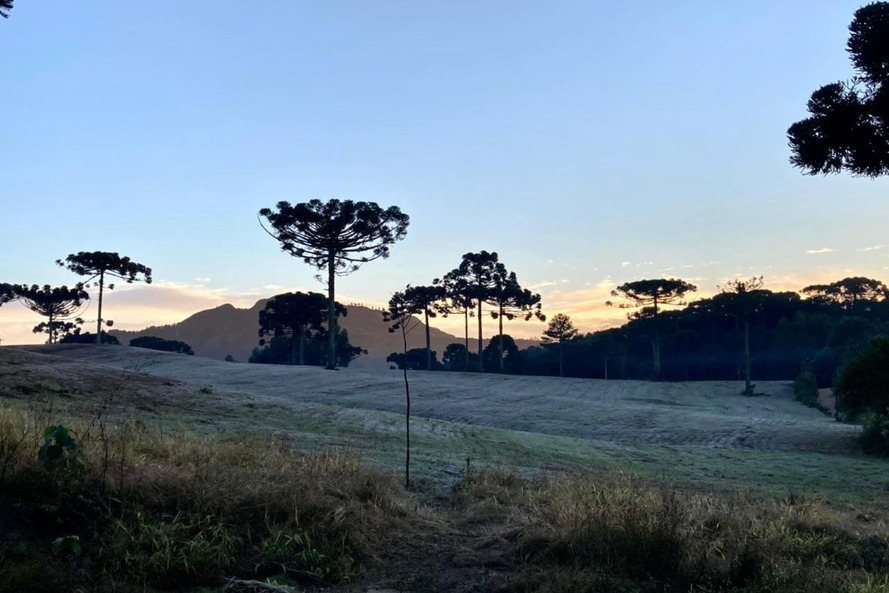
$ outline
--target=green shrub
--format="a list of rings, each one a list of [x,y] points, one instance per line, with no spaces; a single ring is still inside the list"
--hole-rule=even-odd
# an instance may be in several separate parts
[[[861,437],[862,448],[866,453],[883,456],[889,456],[889,414],[875,414],[871,413],[865,418],[864,427]]]
[[[836,390],[838,411],[847,419],[852,419],[869,411],[878,414],[883,415],[889,412],[889,337],[878,337],[873,340],[857,359],[848,364],[842,372]]]
[[[793,389],[796,400],[801,402],[809,406],[818,407],[818,394],[817,381],[815,375],[809,372],[802,372],[797,377],[793,385]]]

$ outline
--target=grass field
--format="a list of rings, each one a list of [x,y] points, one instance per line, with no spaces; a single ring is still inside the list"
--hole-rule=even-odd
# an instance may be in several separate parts
[[[438,483],[451,481],[467,464],[513,470],[525,475],[567,469],[611,469],[723,489],[750,488],[774,494],[804,494],[841,502],[876,505],[889,504],[889,462],[860,455],[855,445],[859,427],[841,423],[793,401],[789,383],[758,384],[759,397],[741,397],[739,384],[717,382],[661,383],[412,372],[415,475]],[[61,391],[54,404],[82,415],[90,413],[112,393],[112,413],[137,416],[147,423],[165,426],[184,425],[234,438],[245,431],[270,430],[290,435],[301,451],[346,448],[385,467],[399,468],[403,457],[403,390],[400,373],[346,369],[334,373],[316,368],[237,364],[136,349],[61,346],[32,348],[27,351],[0,350],[2,356],[22,359],[0,375],[0,393],[24,402],[16,385],[53,394],[54,384],[78,393],[66,398]],[[211,385],[212,393],[201,393],[201,388]]]
[[[33,512],[29,491],[60,496],[58,480],[32,464],[40,425],[65,421],[83,439],[90,475],[65,482],[84,489],[77,500],[96,497],[110,515],[93,523],[124,529],[133,542],[144,532],[167,533],[165,547],[138,552],[168,568],[138,574],[149,590],[217,590],[222,573],[273,577],[282,536],[311,538],[318,546],[287,549],[310,568],[284,570],[284,581],[299,588],[332,585],[344,591],[889,591],[889,462],[863,456],[856,449],[857,428],[793,402],[788,383],[759,384],[757,397],[739,396],[740,385],[727,383],[608,382],[543,377],[504,377],[461,373],[411,373],[415,412],[412,422],[412,492],[404,492],[398,485],[405,445],[401,374],[350,369],[339,371],[229,363],[122,347],[91,346],[0,348],[0,405],[7,421],[0,440],[18,495],[7,506]],[[221,559],[190,569],[174,562],[211,541],[226,542]],[[119,567],[137,560],[122,542],[114,555],[104,547],[88,560],[71,565]],[[0,560],[5,552],[15,567],[14,534],[26,528],[0,512]],[[31,445],[14,451],[8,436],[30,425]],[[51,529],[28,557],[40,558],[61,533]],[[316,509],[295,523],[281,501]],[[651,546],[683,550],[681,558],[663,556]],[[279,509],[265,519],[243,509]],[[232,580],[230,590],[264,590]],[[96,540],[122,537],[121,531],[101,531]],[[130,583],[84,590],[129,590]],[[36,506],[59,506],[51,496]],[[173,496],[185,510],[170,511]],[[133,523],[135,516],[150,518],[150,524]],[[179,543],[167,531],[187,538]]]

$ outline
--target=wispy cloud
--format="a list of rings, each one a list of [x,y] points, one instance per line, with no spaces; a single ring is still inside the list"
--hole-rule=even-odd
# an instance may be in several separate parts
[[[553,281],[544,281],[533,285],[528,286],[528,288],[532,290],[536,290],[542,288],[556,285],[557,283]]]
[[[810,255],[825,254],[835,252],[832,248],[827,247],[823,247],[819,249],[814,249],[806,250],[805,253]]]
[[[858,252],[867,252],[880,250],[884,248],[884,246],[882,245],[874,245],[876,246],[871,246],[855,250]]]

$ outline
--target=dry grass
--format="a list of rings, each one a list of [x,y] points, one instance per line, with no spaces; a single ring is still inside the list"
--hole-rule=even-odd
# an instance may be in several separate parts
[[[390,527],[406,514],[402,507],[409,502],[391,476],[368,469],[350,455],[302,455],[291,452],[290,444],[276,437],[258,437],[236,443],[182,434],[162,434],[130,423],[113,429],[66,419],[79,449],[66,452],[62,462],[47,464],[38,459],[48,418],[4,408],[0,413],[0,467],[4,468],[0,502],[0,591],[55,590],[64,583],[79,583],[86,589],[129,591],[136,586],[167,588],[220,583],[224,576],[262,578],[274,577],[284,582],[340,582],[358,574],[362,564],[388,537],[383,521]]]
[[[798,592],[889,593],[889,521],[878,511],[832,507],[826,500],[790,498],[782,500],[677,489],[614,473],[564,475],[531,481],[510,473],[475,472],[456,483],[449,498],[434,491],[405,494],[396,475],[375,470],[344,454],[305,455],[294,452],[293,443],[279,436],[254,435],[235,442],[184,432],[165,433],[133,422],[107,427],[101,419],[56,418],[50,409],[39,412],[0,407],[0,591],[93,591],[176,590],[250,583],[336,587],[365,578],[417,591],[632,592]],[[56,456],[41,455],[46,429],[61,422],[70,429],[77,447],[61,448]],[[450,579],[437,577],[450,570]]]
[[[685,591],[790,592],[829,591],[889,592],[889,526],[885,517],[854,511],[839,512],[821,500],[773,500],[682,491],[617,474],[577,475],[530,483],[509,474],[480,474],[457,484],[458,499],[468,517],[486,517],[501,524],[506,518],[519,527],[513,540],[514,552],[524,566],[520,576],[511,579],[510,590],[533,591]]]

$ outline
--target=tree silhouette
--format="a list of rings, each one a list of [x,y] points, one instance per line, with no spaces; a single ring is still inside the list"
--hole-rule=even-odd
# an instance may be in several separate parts
[[[485,370],[489,372],[502,372],[517,373],[521,372],[522,363],[518,347],[514,339],[508,334],[493,337],[483,351],[482,363]],[[501,361],[506,364],[501,368]]]
[[[5,19],[9,17],[9,13],[13,8],[14,0],[0,0],[0,17]]]
[[[431,347],[431,341],[429,321],[430,318],[435,318],[440,310],[440,306],[445,296],[444,288],[440,286],[419,286],[413,287],[408,285],[403,293],[406,301],[410,303],[412,308],[420,310],[424,316],[425,328],[426,359],[425,370],[433,370],[433,359]]]
[[[0,306],[8,303],[16,299],[18,295],[17,294],[16,286],[10,284],[4,283],[0,283]]]
[[[649,279],[625,283],[611,292],[612,296],[622,298],[630,302],[617,304],[618,308],[632,308],[639,309],[636,313],[628,314],[628,318],[641,320],[650,319],[653,330],[652,347],[655,379],[659,377],[661,371],[659,313],[662,306],[680,306],[686,304],[684,300],[685,295],[696,291],[697,287],[687,282],[677,279]],[[606,305],[613,306],[612,301],[607,301]]]
[[[840,374],[836,389],[837,401],[839,411],[844,419],[853,419],[867,412],[882,415],[889,415],[889,337],[880,336],[875,338],[859,357],[846,366]],[[889,435],[884,433],[883,439],[889,441]]]
[[[310,331],[321,332],[328,301],[323,294],[311,292],[307,293],[296,292],[277,295],[268,301],[258,315],[260,345],[265,345],[265,337],[286,337],[290,343],[290,365],[304,365],[306,340]],[[345,316],[348,310],[337,302],[335,306],[337,316]]]
[[[78,327],[60,339],[58,343],[65,344],[94,344],[96,341],[95,337],[92,333],[86,332],[81,332],[81,328]],[[103,331],[101,335],[101,343],[111,345],[120,345],[119,339],[115,336]]]
[[[465,344],[457,343],[452,343],[447,345],[442,356],[442,362],[445,368],[452,371],[459,370],[467,370],[470,366],[469,360],[470,356],[475,357],[475,354],[468,352]]]
[[[390,246],[406,236],[410,218],[395,205],[384,210],[376,203],[333,200],[325,202],[314,200],[293,205],[285,201],[278,202],[275,209],[263,208],[258,213],[268,221],[271,230],[260,222],[264,230],[279,242],[283,251],[321,270],[327,269],[328,304],[327,309],[328,337],[328,369],[335,370],[337,365],[336,348],[335,278],[355,272],[363,263],[389,256]]]
[[[69,254],[65,260],[57,260],[56,263],[78,275],[87,277],[83,286],[89,288],[89,282],[97,280],[99,290],[98,301],[98,314],[96,338],[96,343],[100,344],[103,323],[110,328],[113,324],[112,320],[104,321],[102,317],[103,305],[103,296],[106,278],[122,280],[129,284],[140,280],[140,276],[149,285],[152,281],[152,270],[148,266],[134,262],[128,257],[121,257],[117,252],[80,252],[76,254]],[[107,285],[108,290],[114,290],[114,283]]]
[[[406,404],[405,418],[406,422],[406,450],[405,473],[405,487],[410,488],[410,416],[411,402],[408,375],[408,366],[407,361],[408,355],[407,336],[419,324],[419,320],[414,316],[422,312],[422,308],[415,302],[409,299],[405,292],[397,292],[391,298],[388,304],[388,309],[384,310],[383,317],[385,322],[392,323],[389,329],[390,333],[400,332],[403,339],[403,353],[405,363],[402,367],[405,388]]]
[[[756,307],[762,293],[762,288],[764,284],[763,277],[759,276],[747,280],[737,279],[727,282],[724,287],[719,287],[721,294],[712,299],[713,304],[717,306],[723,306],[729,314],[733,315],[743,323],[744,328],[743,351],[745,363],[745,386],[744,395],[753,395],[754,386],[751,379],[750,328],[750,318]]]
[[[487,302],[496,308],[491,314],[492,318],[499,320],[499,336],[503,337],[503,319],[512,320],[520,316],[526,321],[534,317],[541,321],[546,319],[541,310],[541,296],[521,287],[514,272],[508,272],[502,263],[498,263],[495,268],[493,285],[488,293]],[[503,349],[504,340],[500,340],[499,367],[500,372],[504,372]]]
[[[801,292],[816,302],[839,305],[841,308],[853,310],[872,305],[886,300],[889,295],[889,288],[881,281],[864,277],[849,277],[829,284],[811,285],[803,288]]]
[[[28,309],[48,319],[33,328],[33,333],[47,333],[48,337],[47,343],[56,343],[60,337],[72,331],[78,325],[83,321],[77,317],[84,309],[90,296],[79,285],[70,288],[66,286],[57,287],[32,285],[25,285],[15,288],[16,295]]]
[[[193,356],[194,352],[190,345],[184,342],[176,340],[169,340],[153,336],[140,336],[129,341],[129,346],[133,347],[149,349],[161,351],[179,353]]]
[[[500,258],[496,252],[481,251],[477,253],[467,253],[462,256],[462,260],[459,266],[447,274],[444,281],[458,287],[463,293],[463,297],[469,302],[473,302],[477,308],[478,328],[478,356],[480,365],[483,360],[483,331],[482,327],[483,313],[483,305],[487,300],[491,292],[495,287],[495,275]]]
[[[386,362],[395,364],[399,370],[406,364],[409,370],[427,370],[427,353],[426,348],[414,348],[409,350],[405,353],[399,352],[392,352],[386,357]],[[432,369],[440,368],[441,366],[437,359],[436,352],[432,351]]]
[[[787,133],[792,154],[789,162],[809,174],[839,173],[844,170],[856,175],[874,178],[889,173],[889,43],[889,2],[874,2],[857,10],[849,27],[850,34],[846,47],[857,74],[849,82],[836,82],[822,87],[813,93],[807,104],[809,117],[790,126]]]
[[[541,343],[545,345],[558,345],[559,361],[559,375],[564,377],[564,364],[563,347],[566,342],[569,342],[577,337],[579,332],[574,326],[569,316],[558,312],[550,321],[547,328],[543,333]]]
[[[469,371],[470,367],[469,332],[469,318],[474,316],[474,301],[470,287],[465,278],[454,276],[452,272],[439,279],[434,279],[433,284],[444,289],[445,301],[439,309],[443,317],[453,314],[464,316],[464,347],[463,351],[464,361],[463,371]]]

